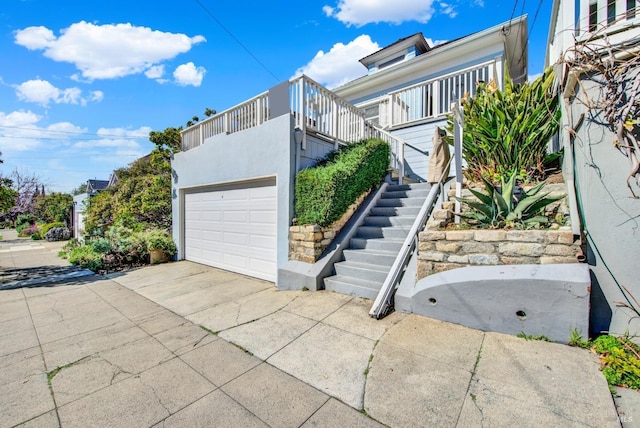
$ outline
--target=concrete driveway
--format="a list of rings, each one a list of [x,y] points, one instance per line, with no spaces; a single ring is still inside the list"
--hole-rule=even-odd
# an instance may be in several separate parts
[[[619,426],[618,416],[606,383],[598,369],[598,357],[587,351],[557,344],[525,340],[501,334],[487,333],[414,315],[393,314],[378,322],[368,317],[369,301],[328,292],[275,291],[274,284],[187,262],[180,262],[147,267],[104,277],[93,276],[0,291],[0,426],[106,426],[129,427],[174,426],[393,426],[461,426]]]

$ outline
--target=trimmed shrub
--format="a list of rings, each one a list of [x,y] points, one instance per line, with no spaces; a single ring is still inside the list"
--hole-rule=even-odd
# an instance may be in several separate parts
[[[370,139],[349,145],[329,154],[325,160],[320,162],[316,167],[302,170],[297,174],[295,189],[295,208],[297,220],[297,224],[317,224],[321,226],[327,226],[341,217],[347,209],[360,195],[378,185],[386,173],[389,165],[389,145],[381,139]]]
[[[45,239],[50,242],[57,241],[65,241],[70,239],[71,235],[70,230],[66,227],[53,227],[47,231],[44,235]]]

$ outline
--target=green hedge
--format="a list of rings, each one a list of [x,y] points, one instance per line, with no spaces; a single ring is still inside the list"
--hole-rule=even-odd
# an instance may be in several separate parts
[[[330,153],[326,160],[322,161],[315,167],[302,170],[297,174],[295,193],[296,200],[295,205],[297,224],[317,224],[321,226],[327,226],[339,219],[361,194],[378,185],[385,175],[389,164],[389,145],[381,139],[371,139],[348,145],[335,152]]]

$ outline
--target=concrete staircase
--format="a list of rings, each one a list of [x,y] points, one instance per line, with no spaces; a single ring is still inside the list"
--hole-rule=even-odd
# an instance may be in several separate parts
[[[401,185],[388,185],[375,207],[373,207],[350,242],[349,248],[344,250],[343,256],[344,260],[334,265],[336,275],[325,278],[325,289],[348,295],[375,299],[409,231],[428,195],[430,188],[429,183],[413,183]]]

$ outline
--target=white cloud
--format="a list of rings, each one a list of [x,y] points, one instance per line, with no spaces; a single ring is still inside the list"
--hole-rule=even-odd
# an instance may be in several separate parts
[[[191,85],[198,88],[201,84],[206,70],[204,67],[196,67],[193,62],[188,62],[188,63],[180,65],[176,68],[173,74],[176,84],[183,86]]]
[[[161,78],[164,74],[165,73],[165,69],[164,65],[156,65],[149,68],[149,69],[145,71],[145,75],[150,79],[157,79]]]
[[[44,55],[55,61],[72,63],[80,72],[82,77],[87,80],[116,78],[144,72],[164,61],[190,50],[193,45],[206,41],[203,36],[188,37],[186,34],[163,32],[146,27],[136,27],[129,23],[98,25],[81,21],[61,30],[59,38],[55,36],[52,31],[44,27],[29,27],[15,32],[15,43],[32,50],[44,50]]]
[[[304,74],[325,85],[329,88],[334,88],[366,74],[368,72],[358,60],[379,50],[380,46],[371,40],[370,36],[366,35],[361,35],[347,44],[337,43],[326,53],[320,50],[310,62],[296,71],[295,76]]]
[[[416,21],[422,23],[428,22],[434,13],[433,0],[396,0],[392,1],[384,0],[339,0],[338,5],[333,7],[327,5],[323,7],[323,11],[327,17],[334,17],[348,26],[354,25],[358,27],[371,23],[387,22],[395,24],[399,24],[406,21]]]
[[[51,47],[55,42],[56,38],[53,32],[48,28],[41,26],[36,26],[30,27],[24,30],[20,30],[15,33],[15,42],[31,50],[45,49]]]
[[[104,93],[102,91],[96,90],[98,91],[92,91],[91,93],[90,100],[93,101],[98,102],[102,101],[104,97]]]
[[[0,150],[6,158],[7,153],[32,150],[37,149],[42,143],[37,139],[41,135],[37,128],[37,124],[41,117],[30,111],[19,110],[6,114],[0,111],[0,138]]]
[[[458,14],[456,10],[454,5],[442,2],[440,2],[439,5],[441,9],[441,13],[445,14],[451,18],[455,18]]]
[[[98,129],[97,134],[101,136],[119,137],[136,138],[147,138],[149,134],[153,129],[149,127],[141,127],[137,129],[119,128],[102,128]]]
[[[473,1],[474,5],[481,7],[484,7],[485,3],[484,4],[484,0],[475,0]]]
[[[447,42],[449,40],[439,40],[441,39],[434,40],[430,38],[425,38],[430,47],[433,47]]]
[[[42,118],[34,113],[30,111],[25,112],[24,110],[20,110],[7,114],[0,112],[0,126],[9,127],[25,127],[36,123]]]
[[[82,92],[79,88],[75,87],[64,89],[55,88],[49,81],[38,79],[27,81],[15,86],[17,97],[21,100],[36,103],[46,107],[52,102],[58,104],[77,104],[86,105],[87,100],[82,97]],[[90,101],[100,101],[103,96],[102,91],[94,91],[90,96]]]

